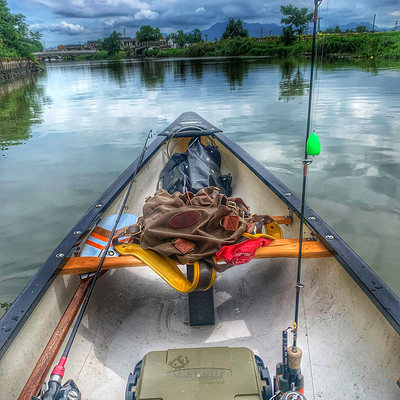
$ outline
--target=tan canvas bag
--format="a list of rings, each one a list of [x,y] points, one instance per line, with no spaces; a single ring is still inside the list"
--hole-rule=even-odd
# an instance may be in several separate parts
[[[241,198],[229,198],[222,194],[215,187],[207,187],[194,194],[188,193],[184,194],[176,192],[171,195],[165,189],[159,189],[153,197],[148,198],[143,208],[143,217],[139,218],[140,234],[140,244],[143,249],[149,249],[166,256],[174,256],[183,264],[189,263],[212,256],[223,246],[236,243],[245,231],[254,231],[254,226],[249,209]]]

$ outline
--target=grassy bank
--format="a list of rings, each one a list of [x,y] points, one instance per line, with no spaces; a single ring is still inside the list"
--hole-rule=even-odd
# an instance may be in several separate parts
[[[93,54],[85,55],[80,55],[76,57],[75,58],[76,61],[93,60],[120,60],[125,58],[129,58],[129,51],[120,51],[111,56],[107,54],[109,53],[105,50],[100,50]]]
[[[291,45],[286,45],[281,41],[280,37],[254,38],[236,38],[211,42],[206,42],[196,43],[182,49],[150,50],[146,51],[148,56],[165,57],[200,57],[223,56],[296,56],[310,54],[312,45],[312,35],[303,35],[300,40],[296,39]],[[400,59],[400,32],[380,32],[378,33],[366,33],[318,34],[317,44],[319,52],[327,55],[346,56],[360,58],[374,57],[379,58],[387,58]]]

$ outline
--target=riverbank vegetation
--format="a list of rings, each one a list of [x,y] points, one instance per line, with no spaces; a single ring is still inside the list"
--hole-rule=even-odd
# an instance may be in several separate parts
[[[32,52],[43,51],[43,47],[40,41],[41,35],[40,33],[31,31],[25,21],[25,16],[21,14],[12,14],[7,6],[7,0],[0,0],[0,57],[12,58],[23,57],[30,57],[33,61],[34,59]]]
[[[260,38],[237,37],[211,42],[203,42],[195,43],[183,48],[173,48],[162,50],[155,49],[146,51],[148,56],[163,57],[201,57],[224,56],[283,56],[281,57],[307,55],[311,53],[312,43],[312,35],[302,35],[286,44],[283,36]],[[363,58],[371,57],[400,59],[400,32],[377,32],[373,33],[319,33],[317,40],[319,54]]]
[[[221,39],[209,42],[200,39],[195,43],[188,43],[184,46],[180,44],[179,48],[159,49],[149,49],[145,55],[159,57],[201,57],[224,56],[277,56],[282,57],[307,55],[311,53],[312,47],[312,35],[305,35],[308,25],[313,19],[313,13],[306,8],[298,8],[290,4],[279,8],[282,14],[281,23],[284,24],[282,35],[273,37],[253,38],[248,37],[248,32],[243,28],[241,19],[236,20],[230,18]],[[335,56],[344,56],[356,58],[364,58],[371,57],[400,59],[400,32],[368,32],[365,26],[358,26],[355,32],[341,32],[339,26],[324,33],[318,33],[318,48],[319,54]]]
[[[194,43],[178,43],[180,47],[165,49],[150,49],[146,51],[146,56],[165,57],[201,57],[224,56],[277,56],[281,57],[296,56],[302,56],[310,54],[312,49],[312,35],[305,35],[308,25],[313,19],[313,13],[309,12],[307,8],[298,8],[290,4],[279,8],[282,14],[281,23],[285,24],[282,35],[273,37],[249,38],[247,29],[243,29],[242,20],[230,18],[221,39],[210,42],[204,41],[200,38]],[[358,58],[364,58],[371,57],[400,59],[400,32],[367,32],[366,27],[360,25],[355,32],[341,32],[339,27],[327,31],[318,33],[318,50],[320,54]]]
[[[128,48],[121,50],[121,46],[120,43],[122,35],[114,30],[110,36],[98,40],[98,43],[96,49],[96,53],[90,54],[85,54],[75,57],[75,60],[79,61],[88,60],[102,60],[106,59],[113,60],[118,60],[129,57],[133,49]]]

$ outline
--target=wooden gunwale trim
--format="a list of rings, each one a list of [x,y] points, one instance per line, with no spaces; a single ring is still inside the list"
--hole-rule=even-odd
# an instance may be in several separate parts
[[[45,381],[47,375],[62,344],[80,308],[84,298],[88,290],[92,278],[88,278],[81,281],[76,291],[59,322],[46,346],[43,351],[41,356],[26,383],[17,400],[31,400],[33,396],[37,395],[43,382]]]
[[[257,249],[254,258],[258,259],[265,258],[297,258],[299,250],[299,239],[275,239],[268,246]],[[95,271],[99,262],[99,257],[74,257],[69,259],[60,272],[61,275],[80,274],[89,273]],[[144,262],[133,256],[122,256],[118,257],[106,257],[101,270],[130,267],[136,267],[145,266]],[[303,258],[316,258],[333,257],[328,249],[326,249],[322,243],[317,241],[303,241],[302,254]]]

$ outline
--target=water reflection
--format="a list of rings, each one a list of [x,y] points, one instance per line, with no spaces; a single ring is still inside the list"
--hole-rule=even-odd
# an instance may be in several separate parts
[[[187,61],[185,60],[179,60],[173,63],[173,72],[174,78],[175,80],[184,82],[186,81],[187,73]]]
[[[81,64],[79,67],[87,72],[89,72],[92,77],[97,77],[100,72],[103,79],[110,80],[118,84],[119,87],[124,87],[126,80],[126,73],[124,64],[120,61],[111,62],[99,62],[87,64]]]
[[[242,87],[243,83],[243,79],[248,76],[250,66],[252,65],[247,60],[239,59],[236,59],[223,63],[224,68],[223,69],[229,83],[231,91]]]
[[[146,88],[153,88],[161,86],[164,84],[165,78],[166,73],[167,63],[162,61],[148,60],[144,60],[138,64],[140,69],[140,80],[144,83]]]
[[[126,76],[125,65],[121,62],[116,61],[118,62],[106,63],[108,64],[102,64],[102,67],[105,68],[109,76],[113,79],[120,85],[124,84],[126,80]]]
[[[203,60],[191,60],[190,63],[190,69],[191,75],[200,81],[203,79]]]
[[[38,124],[42,123],[43,104],[51,102],[45,94],[43,85],[37,85],[37,77],[27,77],[25,78],[5,83],[0,86],[0,100],[1,104],[0,111],[0,147],[1,151],[8,150],[9,146],[21,145],[31,138],[31,128],[33,124]]]
[[[281,62],[279,66],[281,74],[281,80],[279,85],[280,93],[279,100],[290,101],[292,97],[297,96],[303,96],[306,88],[308,87],[308,81],[304,79],[304,74],[302,68],[303,67],[300,61],[296,62],[292,60],[286,60]]]

